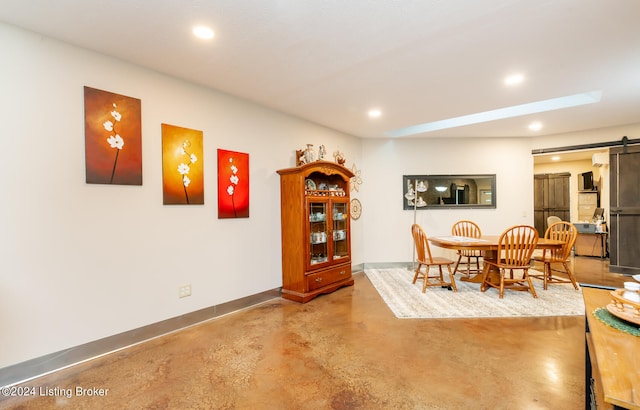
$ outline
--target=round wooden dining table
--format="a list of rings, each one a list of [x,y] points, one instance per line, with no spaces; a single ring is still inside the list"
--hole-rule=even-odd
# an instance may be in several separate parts
[[[448,249],[459,250],[478,250],[483,251],[483,259],[493,262],[497,262],[498,257],[497,252],[500,235],[484,235],[479,238],[475,238],[458,236],[436,236],[428,238],[429,242],[435,246]],[[549,239],[545,238],[539,238],[537,245],[537,249],[557,249],[562,247],[564,242],[560,240]],[[492,282],[499,282],[499,273],[497,269],[494,265],[490,265],[489,276]],[[484,274],[480,273],[468,278],[462,276],[461,281],[481,283]]]

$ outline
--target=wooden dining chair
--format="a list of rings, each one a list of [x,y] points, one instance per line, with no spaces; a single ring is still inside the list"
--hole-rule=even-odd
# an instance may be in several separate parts
[[[481,250],[457,250],[458,258],[454,267],[453,274],[457,273],[460,264],[466,265],[466,276],[469,277],[473,273],[482,273],[480,266],[480,259],[484,256]],[[466,220],[462,220],[455,223],[452,228],[452,235],[457,236],[461,236],[475,238],[480,238],[482,235],[480,228],[476,223]],[[472,269],[472,259],[475,259],[475,269]]]
[[[501,235],[499,239],[497,253],[498,257],[496,261],[490,261],[485,259],[484,264],[483,277],[480,291],[484,292],[490,287],[498,288],[500,300],[504,295],[504,289],[519,290],[529,291],[535,299],[537,296],[532,281],[528,274],[532,254],[536,247],[539,239],[539,235],[534,227],[526,225],[518,225],[506,229]],[[499,282],[492,281],[489,272],[492,265],[499,271]],[[514,275],[514,271],[522,271],[521,275]]]
[[[454,264],[454,261],[446,258],[432,256],[429,245],[427,236],[421,226],[417,224],[413,224],[411,229],[414,242],[416,248],[417,260],[417,268],[412,283],[414,285],[419,278],[423,279],[422,293],[425,293],[428,286],[436,286],[447,287],[451,289],[455,292],[457,290],[453,273],[450,266]],[[450,282],[445,281],[443,273],[443,266],[447,266]],[[431,275],[430,272],[431,267],[437,267],[439,273]],[[422,269],[423,265],[425,269],[423,273]]]
[[[533,257],[534,261],[543,263],[544,268],[543,273],[537,274],[532,273],[530,276],[544,281],[543,289],[546,290],[549,283],[572,283],[575,289],[578,290],[578,286],[569,264],[569,259],[578,234],[577,228],[572,223],[566,222],[556,222],[548,227],[545,233],[544,237],[548,239],[560,240],[564,242],[562,248],[552,249],[544,249],[541,255]],[[568,278],[563,278],[553,275],[553,272],[563,272]],[[556,266],[561,265],[564,270],[552,269],[552,265]]]

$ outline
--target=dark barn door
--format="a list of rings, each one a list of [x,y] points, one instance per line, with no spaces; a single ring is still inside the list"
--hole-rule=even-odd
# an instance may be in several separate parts
[[[547,216],[558,216],[564,221],[570,221],[570,192],[569,187],[570,177],[570,173],[559,173],[555,174],[538,174],[534,175],[534,225],[540,236],[543,237],[547,227]]]
[[[610,267],[610,271],[627,274],[640,274],[640,145],[630,146],[610,149]]]

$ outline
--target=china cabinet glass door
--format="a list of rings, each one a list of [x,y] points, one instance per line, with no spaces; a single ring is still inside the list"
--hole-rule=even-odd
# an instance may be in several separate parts
[[[345,202],[334,202],[332,205],[332,222],[333,260],[337,260],[349,257],[349,247],[348,216],[348,204]]]
[[[328,262],[329,257],[328,240],[327,202],[308,202],[309,230],[310,235],[309,244],[310,248],[309,253],[310,258],[309,265],[313,266],[322,263]]]

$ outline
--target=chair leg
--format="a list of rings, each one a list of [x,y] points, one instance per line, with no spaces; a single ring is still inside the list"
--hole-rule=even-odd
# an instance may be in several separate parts
[[[531,279],[528,274],[528,272],[525,268],[524,272],[524,276],[526,279],[529,285],[529,289],[532,294],[534,298],[537,298],[537,295]]]
[[[575,278],[569,266],[567,261],[563,261],[563,265],[568,276],[576,291],[577,289],[578,291],[578,286],[576,282]]]
[[[487,290],[487,284],[486,286],[489,270],[489,265],[485,263],[483,270],[482,276],[482,280],[480,288],[481,291],[484,292]]]
[[[454,274],[451,269],[451,265],[447,265],[447,268],[448,270],[451,283],[451,286],[454,292],[457,292],[457,287],[456,287]]]
[[[455,264],[455,266],[453,271],[454,275],[457,271],[461,260],[463,256],[460,254]]]
[[[547,262],[544,263],[543,284],[543,290],[547,290],[549,281],[552,281],[552,274],[551,263]]]
[[[421,266],[421,265],[419,262],[413,278],[412,284],[415,284],[418,278],[420,272]]]
[[[503,299],[504,293],[504,275],[506,274],[505,270],[501,269],[500,272],[500,278],[499,297],[501,299]],[[511,270],[511,275],[513,274]]]
[[[423,276],[423,280],[422,293],[425,293],[426,291],[427,286],[430,267],[429,265],[425,265],[425,272]]]

